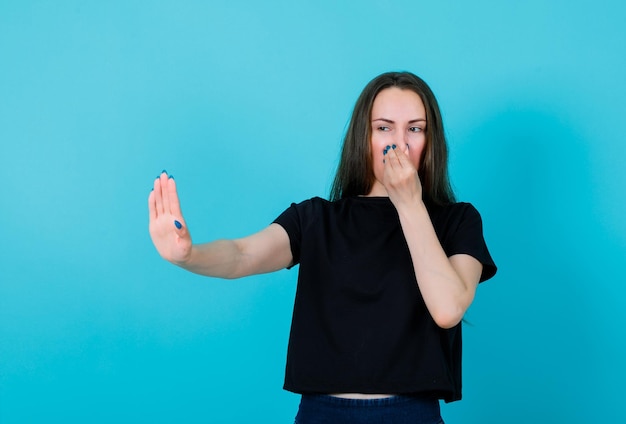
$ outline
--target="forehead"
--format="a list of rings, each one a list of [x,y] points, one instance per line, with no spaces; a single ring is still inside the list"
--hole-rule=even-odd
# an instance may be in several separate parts
[[[380,91],[375,98],[372,107],[372,119],[381,118],[379,117],[390,118],[386,115],[391,115],[401,117],[410,115],[410,119],[425,118],[425,108],[422,100],[417,93],[409,89],[401,89],[397,87],[391,87]]]

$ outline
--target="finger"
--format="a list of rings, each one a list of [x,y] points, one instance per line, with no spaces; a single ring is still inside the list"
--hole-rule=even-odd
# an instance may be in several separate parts
[[[171,213],[170,210],[170,205],[168,189],[167,190],[169,176],[165,170],[160,175],[159,180],[160,178],[161,188],[163,208],[164,213],[167,214]]]
[[[388,152],[387,157],[387,161],[389,164],[390,168],[394,169],[398,167],[401,167],[401,165],[398,153],[399,150],[395,144],[394,144]]]
[[[408,160],[407,156],[403,150],[404,149],[398,148],[397,147],[394,151],[399,162],[402,167],[405,167],[407,164]]]
[[[176,229],[177,234],[180,238],[184,238],[188,236],[188,231],[186,224],[182,215],[179,198],[177,193],[177,189],[175,180],[171,174],[166,181],[165,193],[168,199],[169,207],[170,208],[169,212],[175,218],[173,223]]]
[[[161,182],[160,177],[157,177],[154,183],[154,187],[153,191],[154,195],[154,200],[156,215],[157,217],[164,212],[163,209],[162,193],[161,186]]]
[[[156,204],[156,197],[154,189],[150,192],[148,199],[149,215],[151,221],[156,219],[157,217]]]
[[[169,177],[167,181],[167,196],[169,201],[170,213],[181,220],[182,220],[182,211],[181,211],[179,198],[177,194],[177,190],[176,183],[173,177]]]
[[[398,159],[399,163],[399,165],[403,168],[407,168],[413,170],[414,170],[414,167],[410,160],[409,156],[408,155],[408,144],[405,144],[405,147],[402,149],[397,147],[394,151]]]
[[[177,234],[181,239],[187,237],[188,231],[187,227],[184,225],[184,221],[176,219],[175,218],[174,223],[174,224],[176,231]]]
[[[384,156],[383,162],[384,164],[384,170],[385,174],[389,174],[393,169],[392,161],[394,160],[395,154],[394,154],[392,145],[387,145],[383,152]]]
[[[389,159],[391,155],[389,153],[391,150],[391,146],[386,146],[386,147],[383,151],[383,171],[385,175],[388,174],[389,170],[389,164],[388,166]]]

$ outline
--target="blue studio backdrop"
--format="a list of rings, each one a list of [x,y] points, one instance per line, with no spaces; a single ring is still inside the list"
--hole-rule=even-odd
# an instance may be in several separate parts
[[[625,175],[626,7],[621,1],[336,1],[70,1],[0,0],[0,423],[293,422],[299,396],[281,390],[297,269],[231,281],[206,278],[184,272],[160,259],[149,239],[147,200],[154,179],[164,168],[176,177],[186,220],[196,242],[247,235],[266,226],[291,203],[328,193],[347,121],[359,92],[372,77],[389,70],[411,70],[432,86],[442,108],[451,150],[451,176],[459,199],[474,203],[483,216],[486,238],[500,271],[494,279],[480,286],[464,330],[464,400],[442,406],[448,423],[554,423],[626,422],[623,404],[626,350],[623,267],[626,259]]]

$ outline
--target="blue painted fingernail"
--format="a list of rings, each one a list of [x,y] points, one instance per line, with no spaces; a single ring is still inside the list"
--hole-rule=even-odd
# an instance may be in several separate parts
[[[177,229],[181,229],[182,228],[182,224],[177,220],[175,220],[174,223]]]
[[[169,175],[168,179],[169,178],[170,179],[174,179],[174,176],[173,175]]]
[[[392,149],[394,149],[395,150],[397,146],[394,144],[392,145]]]
[[[387,149],[384,149],[383,152],[384,156],[385,155],[388,153]]]
[[[162,175],[164,172],[167,176],[167,171],[164,169],[162,172]]]

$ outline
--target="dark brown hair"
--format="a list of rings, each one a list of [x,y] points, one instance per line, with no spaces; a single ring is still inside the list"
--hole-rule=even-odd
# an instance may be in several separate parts
[[[368,194],[372,189],[375,178],[373,170],[371,144],[371,113],[374,100],[382,90],[392,87],[411,90],[420,96],[425,108],[427,124],[426,129],[426,142],[418,173],[423,189],[424,200],[429,200],[438,204],[454,203],[455,197],[448,178],[448,150],[441,115],[437,101],[429,86],[420,78],[410,72],[389,72],[374,78],[364,89],[357,100],[343,143],[340,161],[330,193],[330,199],[333,201],[348,197]]]

